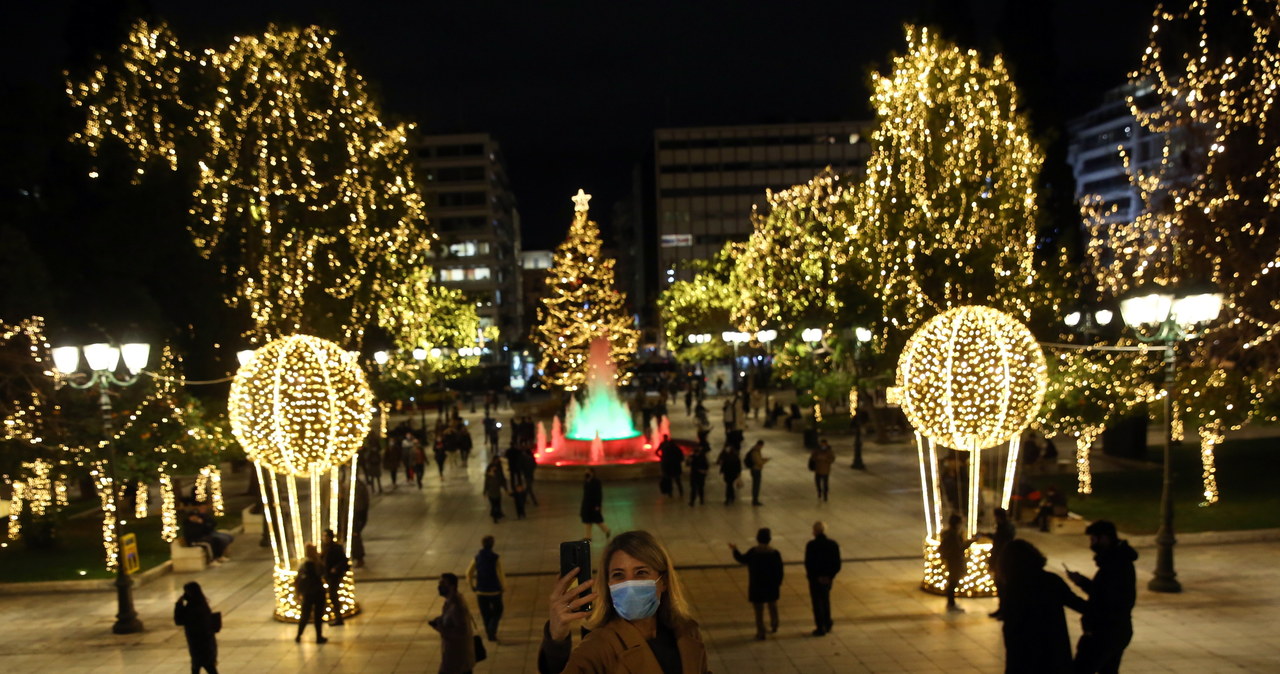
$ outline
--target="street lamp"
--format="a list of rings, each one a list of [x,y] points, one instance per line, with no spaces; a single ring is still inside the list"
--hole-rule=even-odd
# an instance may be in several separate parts
[[[865,345],[873,339],[873,332],[868,328],[859,326],[854,328],[855,346],[855,353],[854,358],[858,384],[854,384],[859,387],[863,375],[862,360],[862,353]],[[856,420],[857,406],[850,413],[855,416],[854,429],[854,455],[851,468],[858,470],[865,470],[862,454],[863,439],[862,434],[862,420]]]
[[[720,335],[724,341],[733,345],[734,354],[733,361],[733,372],[732,377],[734,384],[734,389],[736,390],[739,376],[738,369],[739,364],[738,355],[739,345],[748,341],[752,338],[750,333],[735,331],[725,331]]]
[[[76,389],[88,389],[97,385],[99,392],[99,403],[102,414],[103,432],[109,453],[110,487],[110,507],[114,513],[120,513],[119,502],[120,481],[118,477],[116,447],[110,440],[112,432],[112,406],[109,393],[110,386],[128,387],[137,382],[149,359],[150,345],[143,343],[125,344],[118,348],[105,343],[96,343],[82,347],[70,346],[56,347],[52,353],[57,374],[69,385]],[[116,563],[117,615],[111,631],[117,634],[129,634],[143,631],[143,626],[134,607],[132,592],[132,581],[126,571],[120,537],[117,533],[114,537]],[[77,372],[81,351],[90,370],[88,374]],[[122,356],[128,375],[122,378],[115,376]]]
[[[767,417],[770,413],[770,398],[772,371],[772,354],[771,343],[776,339],[778,334],[776,330],[766,330],[758,331],[755,335],[756,340],[764,344],[765,343],[769,369],[765,381],[765,397],[764,406]]]
[[[1178,342],[1196,335],[1194,331],[1199,325],[1215,320],[1220,313],[1222,301],[1221,293],[1198,293],[1176,294],[1165,290],[1132,296],[1121,301],[1120,307],[1123,320],[1142,342],[1162,344],[1164,351],[1164,412],[1166,421],[1161,502],[1161,522],[1156,536],[1157,550],[1156,570],[1148,585],[1149,590],[1160,592],[1181,592],[1181,587],[1174,568],[1173,547],[1176,543],[1173,521],[1171,455],[1173,441],[1173,419],[1177,346]]]

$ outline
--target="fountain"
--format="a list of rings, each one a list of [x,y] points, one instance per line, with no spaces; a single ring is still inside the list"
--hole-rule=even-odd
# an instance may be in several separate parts
[[[663,434],[669,434],[669,422],[665,417],[651,426],[648,435],[635,428],[630,410],[619,398],[615,385],[615,365],[609,357],[609,342],[602,337],[592,341],[589,353],[585,400],[580,404],[576,398],[571,399],[563,424],[559,417],[554,417],[549,435],[544,431],[541,422],[537,425],[535,459],[541,467],[630,466],[634,469],[608,469],[609,477],[656,475],[658,469],[656,450]],[[579,473],[575,470],[570,472],[576,480]]]

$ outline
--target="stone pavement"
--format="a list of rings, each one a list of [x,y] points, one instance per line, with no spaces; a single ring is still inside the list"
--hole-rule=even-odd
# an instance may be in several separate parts
[[[709,646],[711,669],[717,672],[995,672],[1004,669],[1000,624],[986,617],[995,600],[964,600],[965,614],[946,615],[942,598],[920,592],[920,498],[914,448],[866,444],[867,472],[851,471],[849,441],[840,439],[829,504],[817,503],[799,434],[760,429],[757,422],[746,433],[748,442],[765,438],[768,457],[761,507],[722,505],[722,484],[714,474],[708,482],[708,505],[690,508],[682,499],[663,500],[654,481],[606,482],[604,516],[615,532],[641,527],[659,534],[671,549]],[[189,663],[181,630],[172,625],[172,605],[185,581],[198,580],[225,621],[219,639],[221,672],[436,672],[440,639],[425,623],[441,611],[434,578],[448,570],[462,575],[483,534],[494,533],[510,580],[499,641],[476,672],[533,672],[547,595],[558,565],[558,541],[581,537],[579,483],[540,480],[535,487],[542,505],[529,507],[529,518],[491,524],[481,492],[481,461],[474,459],[467,471],[449,464],[443,480],[430,473],[422,490],[404,485],[374,497],[367,537],[368,565],[357,575],[357,595],[364,612],[341,628],[327,628],[328,645],[292,642],[295,627],[271,620],[270,554],[251,534],[236,541],[230,562],[197,574],[168,574],[136,590],[136,604],[147,631],[118,637],[109,633],[115,604],[112,593],[83,592],[0,597],[0,670],[14,672],[184,672]],[[1154,549],[1141,547],[1134,642],[1126,654],[1124,671],[1280,671],[1280,575],[1272,563],[1280,549],[1274,540],[1223,545],[1220,537],[1185,536],[1177,549],[1177,570],[1186,590],[1177,596],[1151,593],[1144,588],[1154,564]],[[756,643],[744,568],[734,565],[726,543],[749,545],[758,527],[769,526],[787,564],[780,609],[783,627],[770,640]],[[813,627],[801,560],[813,520],[824,519],[847,560],[833,592],[834,633],[821,639],[808,636]],[[1022,529],[1022,535],[1045,551],[1055,572],[1064,564],[1090,574],[1094,568],[1083,536],[1056,536]],[[673,417],[674,436],[693,436],[682,408]],[[1073,641],[1078,635],[1078,620],[1069,615]],[[477,429],[479,415],[466,414]]]

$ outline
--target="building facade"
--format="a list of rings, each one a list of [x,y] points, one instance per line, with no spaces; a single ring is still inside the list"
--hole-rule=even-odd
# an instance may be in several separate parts
[[[519,262],[521,246],[519,213],[506,175],[499,143],[487,133],[418,136],[412,141],[417,177],[425,198],[428,216],[442,243],[433,262],[437,281],[448,287],[462,289],[474,303],[483,327],[495,326],[498,330],[497,345],[507,346],[525,339],[526,327]]]
[[[753,230],[750,218],[753,205],[766,207],[765,189],[779,190],[806,182],[827,166],[850,178],[861,178],[869,153],[869,136],[873,126],[869,121],[659,129],[655,133],[655,175],[658,290],[691,277],[690,261],[711,259],[729,241],[745,241]]]
[[[1102,105],[1068,124],[1068,158],[1075,180],[1075,198],[1078,205],[1093,201],[1107,224],[1133,222],[1145,209],[1141,196],[1130,178],[1130,172],[1151,172],[1159,169],[1164,150],[1165,136],[1142,127],[1132,113],[1128,100],[1132,96],[1137,105],[1144,108],[1155,103],[1151,90],[1127,84],[1108,91]],[[1127,156],[1129,168],[1124,165]]]

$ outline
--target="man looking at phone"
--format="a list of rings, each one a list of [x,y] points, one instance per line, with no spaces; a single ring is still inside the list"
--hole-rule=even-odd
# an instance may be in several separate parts
[[[1068,578],[1088,596],[1086,608],[1081,619],[1083,633],[1077,645],[1074,667],[1076,672],[1117,672],[1124,651],[1133,635],[1131,614],[1136,600],[1136,577],[1134,563],[1139,554],[1118,537],[1115,526],[1111,521],[1099,520],[1089,525],[1084,532],[1090,536],[1090,544],[1098,570],[1092,580],[1075,571],[1068,571]]]

